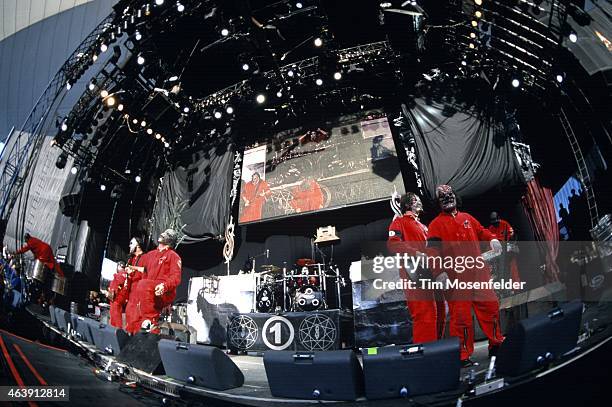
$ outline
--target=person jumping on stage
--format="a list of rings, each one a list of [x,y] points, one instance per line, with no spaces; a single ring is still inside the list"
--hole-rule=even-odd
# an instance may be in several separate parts
[[[162,310],[173,303],[176,294],[176,290],[181,281],[182,262],[180,256],[173,250],[178,242],[178,234],[172,229],[167,229],[159,235],[157,248],[145,254],[142,261],[146,271],[136,288],[136,296],[138,320],[142,328],[153,333],[159,333],[159,318]]]
[[[480,241],[489,241],[491,248],[497,251],[501,251],[501,243],[473,217],[467,213],[458,211],[456,197],[451,187],[447,185],[439,185],[436,189],[436,197],[442,212],[429,224],[428,247],[444,258],[448,256],[456,259],[460,257],[466,258],[471,257],[475,259],[481,255]],[[461,290],[446,290],[445,296],[449,306],[450,322],[450,335],[459,338],[461,347],[461,360],[464,367],[474,365],[470,358],[474,351],[474,332],[472,318],[472,308],[483,331],[489,340],[489,354],[493,355],[504,339],[499,322],[499,302],[493,289]],[[454,269],[449,268],[434,270],[437,281],[447,282],[448,278],[466,282],[489,281],[491,277],[490,268],[486,265],[482,268],[472,267],[458,272]]]
[[[490,215],[490,225],[488,229],[496,238],[502,242],[508,242],[513,239],[515,234],[513,229],[509,222],[500,218],[497,212],[493,211]],[[510,257],[509,266],[510,264],[511,276],[513,281],[519,282],[521,281],[518,269],[517,261],[515,256],[509,253]]]
[[[22,254],[31,251],[36,259],[42,262],[46,268],[56,273],[61,277],[65,277],[60,266],[56,261],[53,251],[50,245],[32,236],[26,232],[24,236],[26,244],[16,251],[15,254]]]
[[[395,218],[389,226],[389,235],[387,245],[391,253],[406,253],[413,255],[426,252],[427,227],[419,221],[419,217],[423,210],[422,202],[416,193],[408,192],[400,197],[400,206],[403,216]],[[445,318],[445,308],[444,301],[436,302],[434,290],[415,289],[409,290],[405,290],[406,301],[412,318],[413,336],[413,343],[423,343],[437,340],[441,334],[438,323],[440,320],[443,327]],[[409,278],[406,271],[402,269],[402,278]],[[419,273],[415,270],[410,270],[411,273]]]
[[[130,294],[138,282],[142,277],[142,272],[134,271],[133,267],[138,267],[143,253],[141,240],[134,236],[130,241],[129,247],[130,251],[130,257],[127,262],[127,267],[119,267],[112,280],[109,287],[110,313],[110,324],[118,328],[123,328],[123,312],[126,311],[126,330],[130,320],[130,316],[136,314],[136,309],[127,311],[127,305],[131,296]],[[134,309],[136,301],[133,301]],[[136,331],[141,328],[139,326]]]

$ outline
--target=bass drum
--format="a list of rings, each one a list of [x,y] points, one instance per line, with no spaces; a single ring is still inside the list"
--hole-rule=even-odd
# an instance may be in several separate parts
[[[65,277],[61,277],[56,274],[54,274],[52,283],[51,287],[51,291],[64,296],[66,295],[66,288],[67,281]]]
[[[45,268],[44,264],[39,260],[35,260],[27,275],[27,277],[31,280],[36,280],[44,284],[45,282],[46,271]]]
[[[274,287],[271,285],[267,284],[260,287],[257,292],[256,297],[257,312],[268,313],[274,311],[275,307],[275,298]]]
[[[319,309],[323,307],[324,303],[323,295],[319,288],[315,286],[311,285],[306,285],[299,288],[295,294],[294,305],[297,311],[314,311]]]

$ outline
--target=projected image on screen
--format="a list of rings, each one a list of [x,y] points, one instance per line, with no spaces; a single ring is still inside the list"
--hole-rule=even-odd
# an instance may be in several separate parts
[[[399,193],[404,192],[396,151],[387,117],[380,111],[372,111],[355,115],[342,117],[335,122],[285,131],[270,137],[270,142],[245,149],[242,173],[239,224],[363,203],[388,198],[396,188]]]

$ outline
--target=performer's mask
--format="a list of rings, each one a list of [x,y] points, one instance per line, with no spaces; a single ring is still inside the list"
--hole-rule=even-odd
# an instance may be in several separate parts
[[[436,195],[440,206],[443,211],[451,211],[456,208],[456,198],[455,194],[452,189],[449,185],[439,185],[436,190]]]

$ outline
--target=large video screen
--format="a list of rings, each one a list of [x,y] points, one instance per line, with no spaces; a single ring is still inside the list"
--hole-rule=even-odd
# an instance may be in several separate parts
[[[267,142],[245,149],[241,184],[239,218],[241,224],[335,208],[389,198],[395,189],[401,194],[405,191],[389,122],[383,111],[375,110],[349,116],[344,116],[332,122],[284,131],[269,137]]]

